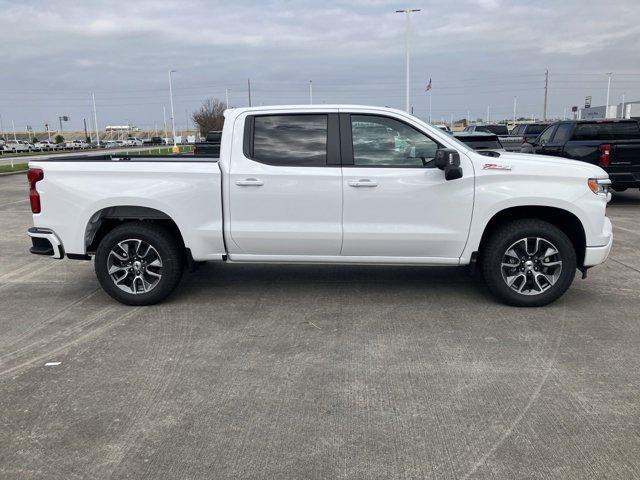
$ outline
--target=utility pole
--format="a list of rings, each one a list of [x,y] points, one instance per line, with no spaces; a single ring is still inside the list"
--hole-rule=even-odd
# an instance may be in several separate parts
[[[609,105],[610,99],[610,92],[611,80],[613,73],[614,72],[608,72],[607,74],[608,78],[607,89],[606,99],[606,103],[605,118],[608,118]]]
[[[312,105],[313,105],[313,84],[311,79],[309,82],[309,104]]]
[[[421,9],[402,9],[394,11],[397,13],[404,13],[406,19],[405,44],[406,66],[406,104],[405,108],[408,113],[410,113],[410,14],[415,12],[419,12]]]
[[[548,69],[546,69],[545,72],[545,82],[544,101],[543,116],[543,120],[547,121],[547,110],[548,90]]]
[[[225,88],[225,104],[227,110],[229,107],[229,89],[227,88]]]
[[[168,138],[167,126],[166,115],[166,109],[164,105],[163,106],[163,114],[164,130],[164,134],[165,142]]]
[[[100,145],[100,141],[98,124],[97,119],[97,113],[94,93],[92,92],[93,113],[94,115],[94,124],[96,135],[97,146],[99,147]]]
[[[517,100],[517,96],[514,96],[513,109],[513,125],[515,129],[516,123],[516,118]]]
[[[171,111],[172,130],[173,140],[173,150],[172,148],[173,153],[178,153],[178,148],[176,143],[176,139],[175,120],[174,109],[172,89],[172,73],[177,72],[174,70],[169,70],[168,74],[169,78],[170,101]]]
[[[247,79],[248,91],[248,99],[249,107],[253,106],[252,105],[251,92],[251,86],[250,79]]]

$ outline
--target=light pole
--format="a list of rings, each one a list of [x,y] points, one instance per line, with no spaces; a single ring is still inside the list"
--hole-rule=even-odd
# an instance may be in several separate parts
[[[513,109],[513,125],[515,129],[516,123],[516,118],[517,100],[517,96],[514,96]]]
[[[621,118],[624,119],[626,118],[625,105],[625,93],[623,93],[622,96],[621,114]]]
[[[610,92],[611,80],[613,73],[614,72],[609,72],[607,73],[608,79],[607,88],[606,103],[605,118],[608,118],[609,105],[610,99]]]
[[[421,9],[402,9],[394,11],[397,13],[404,13],[406,20],[405,45],[406,52],[406,106],[405,108],[408,113],[410,113],[410,14],[415,12],[419,12]]]
[[[97,113],[96,109],[95,96],[93,92],[92,93],[93,112],[94,116],[94,123],[96,135],[97,146],[100,147],[99,128],[98,130]]]
[[[309,82],[309,104],[312,105],[313,103],[313,84],[311,79]]]
[[[163,113],[164,131],[164,138],[166,142],[168,139],[167,125],[166,116],[166,109],[164,104],[163,107]]]
[[[173,144],[172,153],[178,153],[179,150],[176,143],[175,117],[174,113],[174,109],[172,89],[172,73],[176,73],[176,70],[169,70],[168,74],[169,78],[170,101],[171,111],[172,130],[173,138]]]
[[[227,88],[225,88],[225,104],[227,110],[229,107],[229,89]]]

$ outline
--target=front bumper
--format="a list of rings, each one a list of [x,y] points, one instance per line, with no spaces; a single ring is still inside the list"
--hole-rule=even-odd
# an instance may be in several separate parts
[[[59,259],[63,258],[65,253],[62,243],[55,233],[51,229],[36,227],[28,228],[27,234],[31,237],[32,243],[30,250],[31,253],[39,255],[51,256],[54,258]]]
[[[585,251],[584,266],[587,267],[594,266],[603,263],[607,258],[611,250],[613,241],[612,225],[609,218],[605,216],[605,223],[603,231],[603,235],[608,236],[608,241],[606,245],[602,246],[588,246]]]

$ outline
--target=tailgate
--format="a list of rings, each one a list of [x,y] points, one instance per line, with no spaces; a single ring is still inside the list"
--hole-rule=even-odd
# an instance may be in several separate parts
[[[640,142],[630,141],[631,142],[612,143],[611,148],[610,163],[606,169],[609,174],[611,179],[615,184],[622,185],[629,187],[635,187],[640,186]]]

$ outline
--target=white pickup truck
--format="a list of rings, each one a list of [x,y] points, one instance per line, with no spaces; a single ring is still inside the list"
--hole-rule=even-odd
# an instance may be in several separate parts
[[[610,198],[608,174],[597,166],[570,160],[502,152],[494,158],[480,155],[448,134],[404,112],[386,108],[354,106],[283,106],[227,109],[219,156],[92,156],[31,161],[28,175],[34,226],[27,231],[33,242],[31,253],[88,260],[95,256],[95,270],[100,284],[115,300],[132,305],[147,305],[161,301],[175,289],[186,266],[205,261],[244,262],[479,266],[490,290],[505,303],[518,306],[541,306],[559,298],[571,284],[577,271],[605,262],[612,245],[612,226],[604,211]]]

